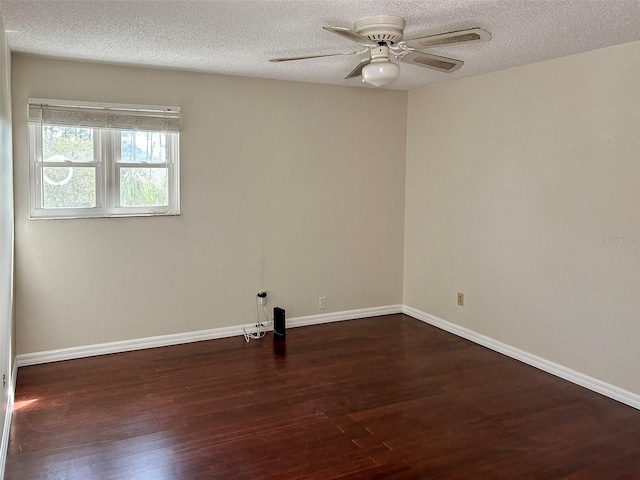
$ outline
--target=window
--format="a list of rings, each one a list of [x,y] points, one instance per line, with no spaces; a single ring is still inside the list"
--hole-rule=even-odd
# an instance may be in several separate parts
[[[36,99],[29,99],[30,173],[31,218],[101,217],[139,215],[173,215],[179,213],[179,141],[180,107],[143,106],[116,104],[102,104]]]

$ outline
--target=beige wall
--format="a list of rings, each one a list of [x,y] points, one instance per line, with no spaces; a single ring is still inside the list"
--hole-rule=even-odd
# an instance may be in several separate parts
[[[406,124],[406,92],[384,91],[56,61],[18,54],[14,56],[13,79],[15,166],[18,354],[255,322],[255,294],[262,288],[269,290],[269,306],[282,305],[290,317],[401,303]],[[26,108],[28,96],[93,101],[181,105],[183,116],[181,139],[181,217],[28,221],[28,155]],[[318,310],[318,296],[327,296],[327,310]]]
[[[407,93],[63,62],[16,55],[13,66],[16,211],[18,352],[22,353],[247,323],[253,321],[255,291],[268,288],[270,305],[281,304],[291,317],[318,313],[317,297],[328,296],[328,312],[401,303],[437,316],[631,391],[640,392],[640,321],[640,217],[636,214],[640,198],[640,134],[640,42],[500,72],[431,86],[411,92]],[[26,102],[27,96],[114,102],[177,104],[183,106],[182,157],[182,216],[170,218],[28,221]],[[455,305],[458,291],[465,293],[465,307]],[[376,132],[370,119],[379,117],[384,128]]]
[[[640,394],[640,214],[640,43],[634,43],[491,74],[432,86],[409,92],[406,179],[404,303],[615,385]],[[465,292],[465,307],[456,306],[456,292]]]

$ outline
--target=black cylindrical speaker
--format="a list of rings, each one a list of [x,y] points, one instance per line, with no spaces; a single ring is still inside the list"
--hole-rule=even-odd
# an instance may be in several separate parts
[[[273,315],[274,323],[274,336],[277,338],[283,338],[286,334],[285,310],[279,307],[275,307]]]

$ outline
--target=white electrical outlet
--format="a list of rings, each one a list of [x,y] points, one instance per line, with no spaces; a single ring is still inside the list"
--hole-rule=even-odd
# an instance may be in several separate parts
[[[327,297],[319,297],[319,309],[326,309],[327,307]]]

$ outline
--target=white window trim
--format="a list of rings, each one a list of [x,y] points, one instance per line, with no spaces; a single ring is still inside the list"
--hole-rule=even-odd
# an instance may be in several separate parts
[[[107,186],[111,193],[107,195],[107,199],[111,202],[108,206],[109,216],[127,216],[134,215],[138,216],[151,215],[179,215],[179,170],[177,166],[179,155],[179,135],[171,133],[166,133],[166,163],[137,162],[127,163],[121,162],[120,144],[116,141],[117,135],[113,136],[109,154],[114,160],[108,165]],[[168,180],[168,206],[157,206],[129,207],[118,205],[117,201],[120,197],[119,168],[167,168]]]
[[[96,206],[92,208],[44,208],[42,200],[42,169],[45,165],[42,156],[42,124],[33,122],[29,124],[30,156],[30,219],[58,219],[180,215],[179,140],[179,132],[166,132],[166,163],[137,162],[129,164],[121,163],[119,138],[121,130],[114,129],[94,128],[94,162],[78,162],[58,164],[47,162],[46,166],[60,166],[91,167],[96,169]],[[119,191],[118,170],[127,166],[138,168],[166,168],[168,176],[168,206],[153,206],[129,207],[117,205],[120,198]],[[135,109],[146,111],[170,110],[180,113],[180,106],[158,106],[66,101],[29,98],[29,105],[35,104],[100,108]]]

